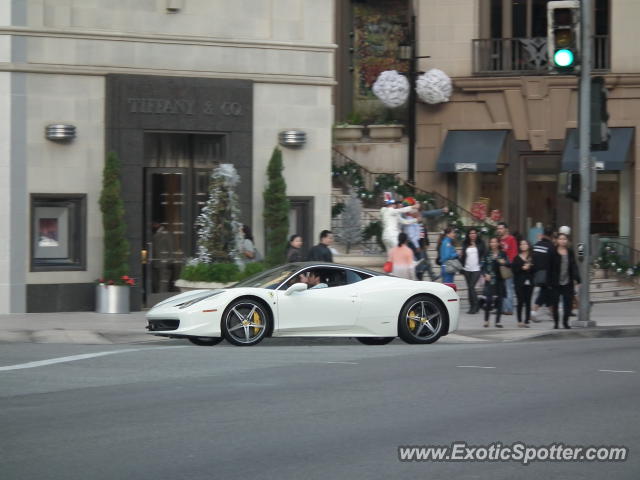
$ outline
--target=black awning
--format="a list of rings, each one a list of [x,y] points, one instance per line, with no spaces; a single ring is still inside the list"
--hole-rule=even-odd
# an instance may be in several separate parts
[[[466,171],[497,172],[497,164],[508,130],[452,130],[448,132],[437,162],[437,172],[462,172]]]
[[[595,159],[596,165],[596,169],[601,170],[618,171],[623,169],[628,158],[632,137],[633,139],[634,128],[610,128],[609,150],[603,151],[594,151],[590,153]],[[567,133],[562,161],[562,171],[571,171],[578,172],[580,168],[579,153],[578,133],[576,129],[569,129]]]

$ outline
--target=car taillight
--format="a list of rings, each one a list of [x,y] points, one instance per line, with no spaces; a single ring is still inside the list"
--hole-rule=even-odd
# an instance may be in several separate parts
[[[457,285],[454,283],[445,283],[443,284],[451,288],[455,291],[457,292]]]

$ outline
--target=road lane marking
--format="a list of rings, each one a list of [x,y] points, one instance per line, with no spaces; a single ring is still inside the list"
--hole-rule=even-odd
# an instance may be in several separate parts
[[[600,369],[602,370],[597,370],[601,372],[614,373],[636,373],[635,371],[631,370],[614,370]]]
[[[338,361],[329,361],[324,363],[331,364],[346,364],[352,365],[356,365],[360,364],[356,362]]]
[[[485,366],[467,365],[459,365],[461,366],[456,366],[456,368],[470,368],[489,369],[495,369],[498,367],[490,366]]]
[[[41,367],[56,364],[82,360],[116,354],[133,352],[151,350],[178,348],[189,348],[186,346],[171,346],[169,347],[139,348],[140,349],[126,349],[103,352],[99,352],[87,354],[82,354],[64,357],[60,357],[38,361],[31,362],[0,367],[0,371],[8,371],[25,369]]]

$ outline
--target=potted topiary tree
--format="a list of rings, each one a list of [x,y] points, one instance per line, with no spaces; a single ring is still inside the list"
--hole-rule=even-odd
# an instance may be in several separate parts
[[[96,289],[96,313],[130,313],[130,287],[136,284],[134,279],[129,276],[129,244],[126,238],[126,225],[124,219],[124,204],[121,196],[120,165],[119,159],[114,152],[110,152],[107,156],[103,173],[103,185],[99,203],[102,214],[104,235],[103,264],[103,276],[99,279]]]
[[[286,183],[282,174],[283,169],[282,154],[279,148],[275,147],[267,169],[268,179],[268,184],[263,194],[264,204],[263,214],[265,231],[266,245],[266,249],[265,262],[269,265],[278,265],[284,262],[286,255],[287,236],[289,229],[289,211],[290,207],[286,192]]]

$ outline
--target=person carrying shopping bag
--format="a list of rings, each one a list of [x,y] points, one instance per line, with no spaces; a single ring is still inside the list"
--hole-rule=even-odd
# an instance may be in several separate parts
[[[455,274],[461,270],[461,265],[458,259],[458,255],[454,244],[455,230],[451,227],[447,227],[444,231],[438,250],[441,267],[442,283],[453,283]]]
[[[484,328],[489,327],[489,320],[491,309],[495,307],[496,318],[495,323],[495,328],[503,328],[500,322],[502,311],[502,300],[505,294],[505,283],[501,271],[501,267],[509,268],[509,262],[506,254],[502,251],[499,239],[493,236],[489,241],[489,249],[487,253],[483,258],[481,270],[485,280],[484,294],[486,298],[485,305],[485,317]]]

